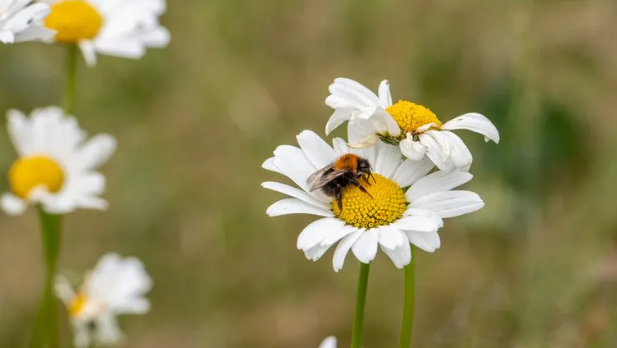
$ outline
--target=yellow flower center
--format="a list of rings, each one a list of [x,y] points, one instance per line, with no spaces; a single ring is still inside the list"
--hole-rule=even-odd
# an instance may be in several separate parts
[[[386,109],[386,110],[394,119],[405,134],[410,133],[414,134],[417,133],[419,128],[428,124],[434,123],[438,129],[442,126],[442,122],[437,117],[431,110],[421,105],[407,101],[401,100],[396,103]]]
[[[373,173],[374,180],[369,178],[369,183],[363,180],[359,180],[368,193],[361,191],[356,185],[350,185],[344,188],[342,194],[342,203],[343,207],[342,212],[339,208],[335,198],[332,203],[332,210],[337,216],[348,224],[358,227],[367,228],[371,228],[379,226],[387,225],[401,218],[407,207],[407,202],[403,191],[398,184],[393,181],[378,174]]]
[[[49,28],[57,31],[55,38],[57,42],[66,43],[75,43],[85,39],[90,39],[95,38],[103,24],[103,18],[97,10],[85,0],[63,0],[51,6],[51,13],[45,18],[45,25]]]
[[[61,167],[57,162],[46,156],[42,155],[38,155],[18,159],[12,166],[9,171],[9,181],[11,189],[14,194],[24,199],[28,198],[32,189],[43,185],[49,192],[56,192],[60,190],[64,181],[64,173]]]
[[[87,302],[87,298],[82,294],[78,294],[69,305],[68,308],[69,315],[72,317],[76,317],[77,316],[81,313],[85,306]]]

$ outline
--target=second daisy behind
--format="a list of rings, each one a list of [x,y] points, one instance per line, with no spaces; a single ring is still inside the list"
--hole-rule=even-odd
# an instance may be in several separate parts
[[[343,139],[334,139],[333,148],[312,131],[304,131],[297,136],[300,147],[285,145],[279,146],[274,152],[274,156],[264,162],[263,167],[286,176],[296,183],[301,189],[277,182],[264,182],[263,187],[291,196],[275,203],[268,208],[267,213],[271,216],[291,214],[310,214],[323,217],[308,225],[298,236],[297,247],[305,253],[308,259],[317,260],[332,246],[338,242],[333,259],[333,267],[336,272],[342,268],[347,254],[350,250],[362,263],[370,263],[375,257],[379,246],[397,267],[401,268],[408,264],[412,258],[410,244],[431,253],[441,246],[437,230],[443,226],[443,219],[466,214],[482,208],[484,204],[480,197],[473,192],[451,190],[469,181],[473,177],[469,173],[456,171],[449,173],[439,171],[428,174],[435,165],[426,158],[420,161],[402,160],[398,147],[379,142],[369,149],[349,149]],[[311,191],[307,180],[314,172],[332,164],[337,158],[348,153],[352,153],[368,161],[373,169],[371,182],[362,185],[363,189],[355,185],[347,185],[342,192],[342,211],[335,199],[319,191]]]

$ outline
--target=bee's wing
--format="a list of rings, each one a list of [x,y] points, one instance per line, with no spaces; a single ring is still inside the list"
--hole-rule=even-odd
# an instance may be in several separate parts
[[[307,180],[308,185],[311,192],[323,187],[331,181],[336,178],[344,174],[344,171],[333,171],[333,165],[329,165],[313,173]]]

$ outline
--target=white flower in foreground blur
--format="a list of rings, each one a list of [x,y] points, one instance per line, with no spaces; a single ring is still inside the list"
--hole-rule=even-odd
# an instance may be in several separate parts
[[[148,312],[150,308],[150,301],[143,296],[151,289],[152,282],[139,259],[132,257],[122,259],[118,254],[108,253],[101,258],[95,268],[85,276],[85,280],[75,292],[67,279],[61,276],[57,277],[55,288],[57,296],[65,303],[74,331],[76,348],[89,347],[92,340],[97,345],[113,345],[121,342],[123,336],[117,322],[116,316],[120,314],[143,314]]]
[[[360,262],[369,263],[375,258],[379,245],[399,269],[411,261],[410,243],[428,252],[432,252],[441,246],[437,230],[443,226],[442,218],[454,217],[475,211],[483,207],[484,203],[475,192],[450,190],[469,181],[473,176],[466,172],[456,171],[449,173],[439,171],[426,175],[435,166],[427,159],[417,161],[403,160],[397,147],[380,142],[368,149],[349,149],[341,138],[334,139],[334,149],[312,131],[304,131],[297,136],[300,148],[287,145],[279,146],[274,152],[274,156],[264,162],[263,168],[285,175],[295,182],[301,189],[275,182],[264,182],[263,187],[291,196],[273,204],[266,210],[269,216],[292,214],[310,214],[324,217],[307,226],[298,237],[297,246],[311,260],[317,260],[331,247],[338,242],[333,259],[333,267],[336,272],[343,267],[344,260],[350,248]],[[308,179],[314,172],[339,161],[341,156],[350,152],[368,161],[373,170],[370,177],[357,176],[357,180],[367,192],[363,192],[359,187],[349,184],[342,191],[342,212],[336,199],[319,190],[311,191]]]
[[[468,170],[472,162],[472,156],[464,142],[450,130],[465,129],[484,135],[486,141],[493,140],[496,144],[500,140],[498,129],[484,116],[477,113],[468,113],[457,117],[443,124],[432,111],[421,105],[403,100],[393,104],[388,82],[384,79],[379,86],[379,96],[354,80],[338,77],[329,88],[331,95],[327,97],[326,104],[335,110],[326,126],[326,135],[343,123],[348,121],[350,147],[370,147],[380,139],[385,142],[398,145],[405,156],[413,160],[419,160],[428,156],[438,168],[444,171],[461,170]]]
[[[0,0],[0,42],[7,44],[18,42],[51,38],[56,32],[47,28],[42,24],[42,20],[50,13],[50,9],[48,5],[39,3],[28,5],[32,0]]]
[[[335,337],[333,336],[331,336],[327,338],[320,344],[319,348],[336,348],[337,346],[337,341]]]
[[[109,135],[101,134],[86,141],[87,134],[79,127],[75,117],[65,116],[62,109],[55,107],[34,109],[29,118],[17,110],[10,110],[7,114],[9,135],[19,157],[10,168],[8,177],[11,193],[4,193],[1,198],[1,206],[6,213],[15,215],[23,213],[29,203],[40,203],[46,212],[54,214],[70,213],[78,208],[106,209],[108,203],[99,197],[105,190],[105,177],[94,170],[106,162],[116,148],[115,138]]]
[[[51,6],[52,11],[45,21],[46,26],[57,31],[55,38],[56,42],[68,44],[78,44],[88,65],[92,66],[96,64],[96,53],[134,59],[143,57],[148,47],[159,48],[167,46],[170,40],[170,33],[159,24],[158,17],[166,11],[166,0],[40,0]]]

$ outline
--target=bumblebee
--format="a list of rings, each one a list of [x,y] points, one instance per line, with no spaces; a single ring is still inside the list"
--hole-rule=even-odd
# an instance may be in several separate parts
[[[336,199],[340,212],[343,208],[342,197],[342,192],[344,188],[350,185],[355,185],[363,192],[372,197],[368,191],[364,188],[359,180],[363,180],[368,185],[370,185],[369,178],[375,180],[372,174],[372,169],[370,163],[365,159],[353,154],[345,154],[337,159],[331,164],[313,173],[307,180],[311,192],[320,189],[327,195]]]

